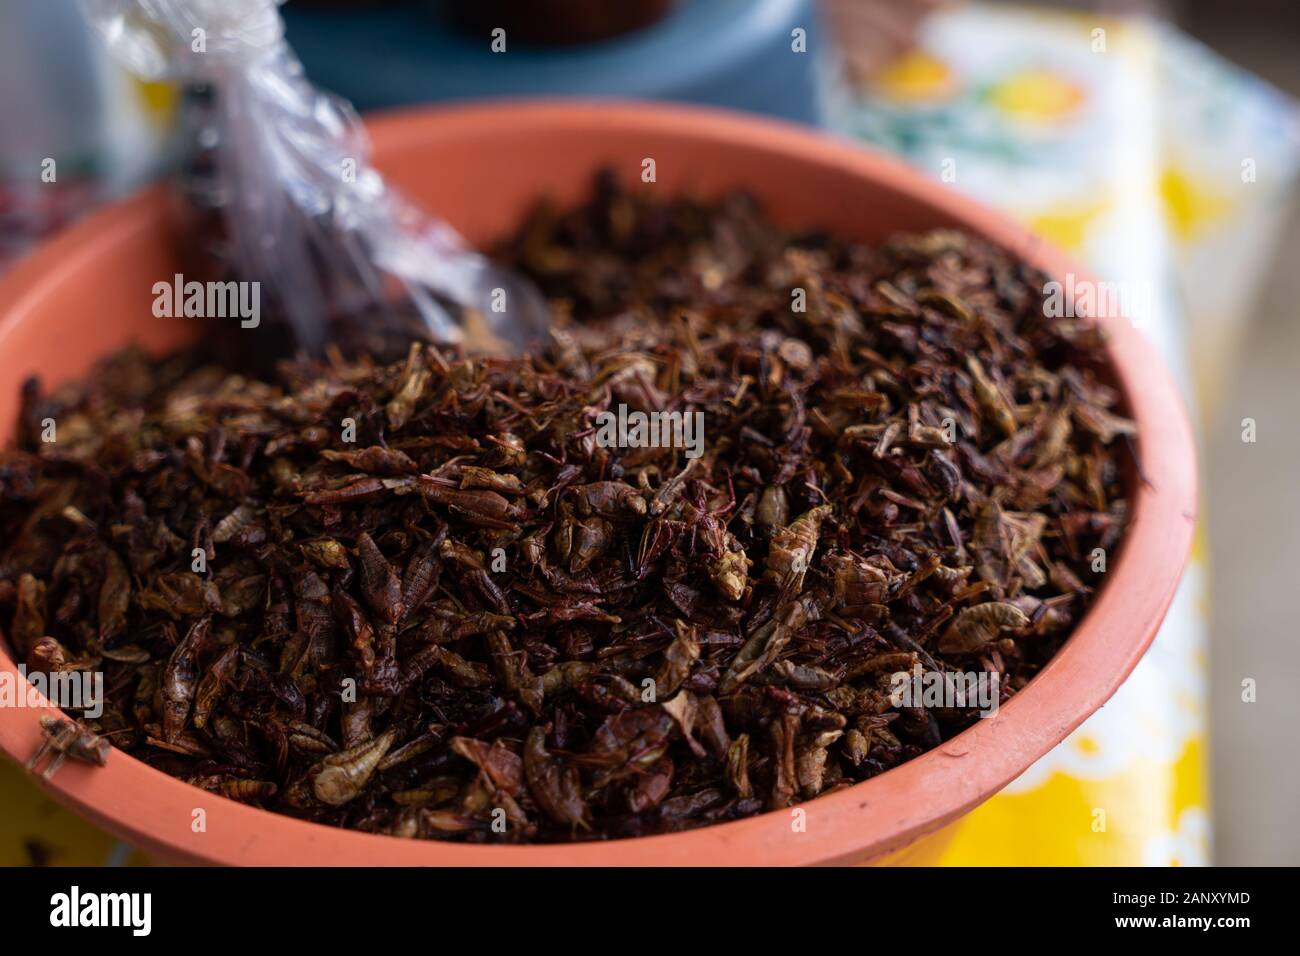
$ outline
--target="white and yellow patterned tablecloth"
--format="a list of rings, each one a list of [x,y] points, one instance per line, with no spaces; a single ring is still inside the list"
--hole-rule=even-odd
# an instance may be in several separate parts
[[[1160,349],[1195,407],[1215,400],[1267,258],[1300,155],[1300,126],[1294,104],[1162,24],[973,3],[945,10],[926,20],[915,48],[884,70],[867,89],[836,88],[828,95],[831,126],[902,155],[938,178],[1014,214],[1050,241],[1079,255],[1101,279],[1117,283],[1136,322]],[[935,840],[927,861],[951,864],[1205,864],[1210,851],[1205,684],[1208,584],[1204,538],[1199,535],[1186,577],[1152,649],[1110,702],[1022,777]]]

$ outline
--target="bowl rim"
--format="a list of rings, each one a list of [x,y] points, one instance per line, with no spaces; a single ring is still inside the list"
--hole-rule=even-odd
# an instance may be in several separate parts
[[[666,865],[839,863],[887,854],[949,823],[998,791],[1068,735],[1116,691],[1149,646],[1173,598],[1190,550],[1196,518],[1197,476],[1193,435],[1178,389],[1152,345],[1124,317],[1109,313],[1097,317],[1109,335],[1108,358],[1130,414],[1138,423],[1137,473],[1128,530],[1093,606],[1049,664],[991,718],[982,720],[947,742],[868,781],[798,804],[804,828],[797,833],[792,812],[775,811],[679,833],[583,843],[515,845],[471,845],[370,834],[298,820],[201,791],[116,750],[104,769],[68,763],[43,788],[58,801],[140,848],[180,862],[243,865]],[[727,147],[775,151],[814,170],[831,168],[874,180],[975,234],[983,236],[1055,278],[1090,274],[1011,219],[878,152],[795,124],[704,107],[627,101],[547,99],[491,101],[397,110],[367,116],[367,128],[382,166],[384,154],[482,134],[504,125],[519,133],[618,127],[631,133],[687,135]],[[161,187],[154,187],[87,217],[25,258],[0,283],[0,355],[10,330],[85,257],[98,255],[128,235],[154,228],[164,199]],[[0,750],[22,763],[40,743],[36,714],[60,712],[46,708],[0,708]],[[200,803],[206,814],[206,831],[194,833],[190,816]],[[14,660],[0,647],[0,671],[18,676]]]

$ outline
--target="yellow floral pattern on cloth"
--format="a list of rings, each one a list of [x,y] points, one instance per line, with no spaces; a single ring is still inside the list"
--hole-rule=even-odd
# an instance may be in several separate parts
[[[1081,250],[1098,219],[1108,211],[1108,203],[1103,200],[1080,203],[1063,203],[1035,214],[1026,216],[1026,222],[1035,232],[1054,244],[1068,250]]]
[[[904,54],[886,67],[874,82],[877,90],[895,101],[916,103],[949,99],[957,90],[957,80],[949,65],[922,50],[914,50]]]
[[[1199,180],[1185,169],[1170,164],[1161,173],[1158,186],[1172,233],[1182,242],[1193,242],[1218,225],[1231,214],[1233,207],[1231,199],[1212,184]]]
[[[1250,308],[1248,293],[1263,257],[1247,255],[1269,235],[1268,215],[1292,184],[1300,154],[1296,106],[1167,27],[1140,20],[1105,19],[1001,5],[965,4],[930,17],[914,50],[860,91],[832,90],[831,126],[904,156],[921,169],[1020,218],[1047,241],[1075,253],[1099,278],[1141,286],[1148,304],[1130,315],[1166,358],[1194,406],[1214,399],[1215,361],[1230,327]],[[1197,865],[1209,862],[1211,836],[1206,756],[1206,654],[1208,583],[1204,541],[1198,538],[1187,574],[1153,646],[1117,694],[1070,737],[993,798],[955,823],[888,860],[892,863],[1027,865]]]
[[[1039,67],[1027,69],[1010,75],[993,85],[989,92],[990,102],[1005,115],[1014,119],[1035,123],[1049,123],[1066,122],[1081,109],[1087,98],[1084,87],[1048,69]]]

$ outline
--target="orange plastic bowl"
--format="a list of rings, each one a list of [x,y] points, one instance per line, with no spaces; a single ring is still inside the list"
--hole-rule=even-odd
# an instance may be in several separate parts
[[[46,787],[55,798],[132,844],[173,862],[304,865],[808,864],[880,861],[947,825],[991,796],[1062,740],[1112,695],[1148,648],[1172,598],[1192,541],[1197,493],[1193,438],[1175,386],[1153,350],[1124,318],[1103,315],[1117,384],[1138,427],[1139,477],[1132,479],[1132,523],[1094,605],[1054,661],[999,711],[941,746],[870,781],[805,803],[802,829],[786,810],[678,834],[568,845],[476,846],[378,836],[299,821],[207,794],[117,751],[102,769],[67,763]],[[606,163],[638,182],[645,157],[656,160],[657,190],[714,193],[744,186],[762,199],[771,215],[788,225],[817,226],[863,240],[880,240],[895,232],[949,225],[982,235],[1058,278],[1079,270],[1020,226],[888,159],[799,128],[712,111],[646,104],[532,102],[402,112],[375,118],[370,127],[380,168],[418,204],[442,214],[473,241],[485,242],[512,229],[531,202],[544,193],[569,204],[587,193],[593,171]],[[50,385],[84,373],[97,358],[134,340],[159,350],[189,336],[183,322],[151,316],[152,285],[176,271],[167,239],[164,193],[154,189],[91,217],[27,258],[0,285],[0,427],[11,436],[22,379],[35,373]],[[0,746],[12,759],[25,760],[41,742],[35,710],[0,708]],[[0,667],[16,675],[15,662],[0,650]],[[206,829],[192,829],[198,807],[206,811]]]

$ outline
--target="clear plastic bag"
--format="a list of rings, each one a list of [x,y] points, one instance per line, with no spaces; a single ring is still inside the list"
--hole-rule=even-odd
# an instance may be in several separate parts
[[[338,316],[398,328],[404,323],[438,342],[461,342],[463,310],[477,309],[491,335],[516,351],[543,335],[548,321],[544,301],[529,281],[497,266],[469,247],[452,227],[417,210],[392,189],[369,163],[369,145],[357,116],[349,103],[312,86],[286,40],[277,0],[81,0],[87,16],[117,59],[142,78],[180,82],[204,108],[186,119],[205,175],[202,202],[220,225],[222,257],[232,277],[260,281],[263,300],[286,319],[295,348],[317,354],[335,335],[330,325]],[[487,308],[496,289],[504,289],[505,312]]]

